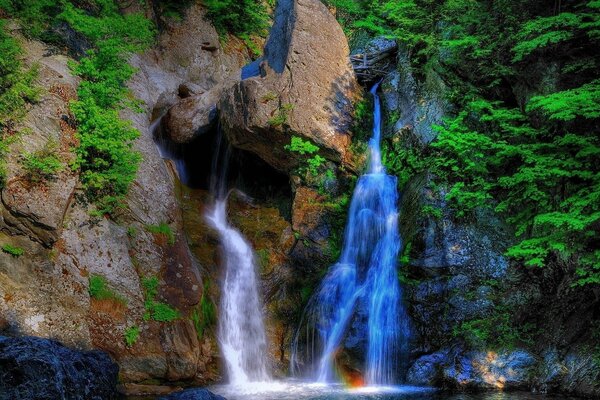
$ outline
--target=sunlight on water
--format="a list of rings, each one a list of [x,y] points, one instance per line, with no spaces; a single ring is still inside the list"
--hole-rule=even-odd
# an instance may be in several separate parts
[[[211,387],[210,390],[225,397],[229,400],[248,400],[252,399],[271,400],[328,399],[365,399],[373,400],[377,399],[402,398],[410,399],[415,395],[434,393],[433,389],[427,388],[404,386],[368,386],[359,388],[349,389],[341,385],[333,385],[321,383],[309,383],[300,381],[289,380],[269,383],[254,383],[247,385],[223,385]]]

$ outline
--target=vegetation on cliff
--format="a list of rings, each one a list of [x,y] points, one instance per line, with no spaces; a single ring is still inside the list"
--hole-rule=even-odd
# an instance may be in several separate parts
[[[139,155],[131,146],[139,134],[129,122],[121,119],[119,113],[123,108],[137,106],[136,101],[132,99],[126,83],[136,71],[126,62],[130,53],[145,49],[153,42],[155,33],[153,23],[141,14],[122,14],[115,0],[98,0],[82,2],[35,0],[20,2],[9,0],[1,0],[0,9],[18,19],[26,35],[57,45],[74,45],[64,40],[74,40],[68,36],[61,36],[61,32],[66,29],[76,32],[80,46],[86,49],[82,57],[72,65],[72,71],[83,79],[78,89],[78,99],[71,104],[71,110],[77,122],[77,137],[80,143],[75,150],[76,160],[72,167],[80,171],[80,178],[89,199],[97,204],[98,214],[111,213],[118,207],[135,177],[140,159]],[[39,163],[32,166],[43,176],[55,169],[53,164]],[[21,98],[26,99],[28,93],[21,92]],[[20,69],[19,64],[11,68]],[[23,73],[26,80],[30,75]]]
[[[21,61],[22,50],[17,40],[8,34],[5,20],[0,19],[0,188],[4,187],[6,174],[5,165],[3,160],[9,143],[16,138],[16,125],[22,119],[26,112],[28,104],[36,101],[39,91],[34,84],[37,74],[37,67],[26,68]]]
[[[564,263],[576,266],[577,284],[600,284],[600,251],[597,246],[600,220],[600,170],[596,161],[600,153],[598,125],[600,118],[600,83],[598,46],[600,42],[600,1],[579,1],[549,5],[528,0],[495,2],[452,0],[437,2],[428,0],[392,1],[332,0],[339,18],[352,37],[362,32],[395,37],[409,50],[416,72],[422,72],[435,66],[452,87],[451,99],[458,109],[456,116],[440,127],[438,140],[423,154],[418,149],[396,148],[387,154],[388,165],[406,182],[408,177],[431,166],[438,182],[450,185],[446,197],[456,210],[458,216],[467,217],[477,207],[491,207],[514,227],[517,243],[506,254],[528,266],[543,266],[549,263]]]

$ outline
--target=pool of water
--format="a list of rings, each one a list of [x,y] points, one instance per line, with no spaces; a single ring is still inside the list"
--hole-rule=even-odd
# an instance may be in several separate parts
[[[209,388],[212,392],[222,395],[229,400],[358,400],[546,400],[565,400],[570,398],[562,396],[548,396],[533,394],[525,392],[515,392],[507,393],[499,392],[468,394],[450,394],[438,391],[432,388],[408,386],[378,386],[350,389],[340,385],[328,385],[295,381],[287,381],[283,382],[255,383],[240,386],[224,385],[213,386]]]

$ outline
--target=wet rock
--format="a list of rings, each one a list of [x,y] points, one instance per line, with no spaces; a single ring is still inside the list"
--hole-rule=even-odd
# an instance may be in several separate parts
[[[414,75],[410,60],[410,53],[404,48],[399,48],[397,63],[397,69],[386,77],[381,86],[383,102],[387,114],[396,117],[393,126],[393,133],[409,130],[419,145],[428,145],[438,135],[433,127],[442,123],[444,116],[451,110],[451,106],[443,95],[447,90],[446,86],[440,76],[433,70],[429,70],[423,82],[419,82]]]
[[[168,368],[167,377],[170,381],[179,381],[193,379],[196,373],[200,351],[200,347],[198,339],[198,335],[192,321],[180,320],[168,325],[163,328],[161,341],[166,355]]]
[[[529,353],[523,350],[518,350],[511,352],[473,352],[451,355],[443,364],[442,378],[446,386],[462,389],[481,390],[495,390],[499,389],[516,390],[520,389],[527,390],[531,385],[531,380],[536,364],[536,359]]]
[[[0,337],[0,386],[2,390],[0,398],[5,399],[46,399],[50,400],[59,399],[78,399],[107,400],[119,398],[116,388],[117,383],[118,367],[106,354],[98,351],[90,352],[79,352],[68,348],[55,341],[33,337],[15,338]]]
[[[327,240],[331,230],[325,220],[325,214],[322,205],[323,197],[316,190],[305,187],[301,187],[296,190],[293,204],[292,225],[295,231],[315,242],[322,242]]]
[[[352,104],[358,89],[348,57],[349,51],[345,35],[334,17],[319,0],[285,0],[279,2],[275,14],[275,22],[265,49],[265,56],[261,66],[261,76],[241,81],[225,93],[220,103],[222,127],[232,145],[255,153],[268,163],[278,169],[288,171],[297,165],[298,159],[284,148],[290,141],[290,136],[297,136],[317,144],[321,149],[321,155],[336,162],[351,163],[351,156],[349,150],[350,138],[348,130],[352,115]]]
[[[213,129],[217,121],[218,114],[217,109],[217,103],[222,91],[220,87],[202,94],[185,98],[179,102],[168,111],[162,122],[165,131],[173,142],[178,143],[189,143],[197,137],[208,132]]]
[[[581,351],[566,354],[562,363],[565,372],[561,381],[560,390],[569,393],[590,398],[596,398],[600,397],[600,367],[589,352]]]
[[[432,386],[437,385],[440,379],[441,366],[447,361],[448,353],[447,351],[443,351],[420,357],[410,368],[407,373],[407,383],[415,385]]]
[[[223,397],[215,394],[205,389],[196,388],[198,389],[189,389],[182,391],[173,393],[165,397],[162,397],[161,400],[227,400]]]

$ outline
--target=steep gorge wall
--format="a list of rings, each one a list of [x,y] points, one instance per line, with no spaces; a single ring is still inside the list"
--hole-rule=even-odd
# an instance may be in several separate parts
[[[206,382],[219,376],[215,361],[217,349],[209,334],[199,338],[190,317],[200,302],[203,290],[203,278],[191,253],[183,230],[182,213],[175,195],[174,176],[159,154],[150,127],[152,119],[177,100],[181,84],[204,92],[237,71],[247,61],[244,53],[232,47],[226,52],[221,46],[216,31],[204,17],[204,10],[196,4],[188,10],[182,22],[171,21],[161,34],[155,47],[144,54],[132,56],[131,64],[139,70],[129,84],[133,95],[143,101],[142,113],[125,110],[121,116],[132,121],[141,134],[134,146],[144,158],[123,209],[113,219],[90,217],[92,207],[83,201],[76,174],[66,167],[53,181],[28,183],[19,164],[21,153],[35,151],[55,142],[62,161],[67,162],[73,158],[71,148],[76,145],[75,130],[67,103],[76,96],[77,81],[67,66],[69,58],[44,44],[20,37],[16,25],[13,29],[25,50],[26,64],[40,64],[39,84],[42,89],[42,98],[29,111],[22,125],[23,138],[9,147],[7,185],[2,194],[2,241],[23,248],[26,253],[18,258],[0,252],[0,330],[3,334],[51,337],[80,349],[98,348],[107,351],[120,365],[122,382],[141,382],[149,380]],[[146,319],[145,296],[142,281],[144,277],[157,277],[159,282],[158,299],[178,309],[183,318],[165,323]],[[109,299],[92,299],[88,293],[89,279],[93,274],[103,277],[112,291],[125,300],[126,304]],[[126,347],[123,334],[132,325],[140,328],[139,340],[130,348]],[[167,224],[174,235],[173,243],[165,235],[152,233],[149,227]]]
[[[152,122],[171,109],[162,127],[174,140],[173,129],[180,129],[182,147],[195,152],[200,138],[206,147],[215,131],[213,110],[218,106],[225,133],[234,147],[234,162],[239,173],[233,185],[253,196],[232,194],[230,200],[230,219],[254,245],[259,260],[273,363],[281,374],[287,370],[291,339],[306,300],[321,271],[337,256],[334,238],[345,210],[336,201],[348,191],[355,167],[348,130],[358,90],[348,59],[348,47],[342,30],[323,4],[315,0],[282,1],[276,17],[276,30],[286,25],[290,41],[280,44],[275,33],[267,46],[262,75],[239,83],[241,67],[249,61],[242,46],[231,37],[224,48],[214,28],[204,18],[203,8],[192,4],[181,22],[164,20],[158,41],[153,48],[130,59],[137,72],[128,84],[134,97],[142,100],[142,113],[126,110],[121,113],[141,134],[134,147],[144,157],[124,207],[111,219],[89,215],[94,206],[85,203],[76,174],[67,168],[52,181],[30,184],[23,179],[19,153],[40,149],[52,141],[58,143],[64,163],[72,158],[76,130],[67,102],[76,96],[78,82],[67,66],[69,58],[47,45],[21,37],[15,25],[14,32],[23,44],[27,64],[39,63],[42,99],[30,109],[23,126],[27,140],[17,141],[10,147],[8,183],[2,194],[1,240],[26,250],[19,258],[0,252],[0,334],[51,337],[77,349],[104,349],[120,365],[120,379],[130,393],[163,390],[153,385],[185,382],[200,385],[220,379],[218,350],[210,323],[199,331],[193,315],[202,315],[204,305],[218,303],[221,274],[218,238],[202,217],[211,200],[205,188],[190,188],[182,184],[175,161],[163,160],[155,142]],[[182,317],[170,322],[157,321],[147,315],[148,287],[144,288],[144,278],[158,278],[157,300],[173,307]],[[316,144],[323,158],[315,173],[306,170],[306,158],[287,149],[293,135]],[[89,288],[91,276],[101,276],[117,298],[90,298]],[[140,328],[139,339],[127,347],[123,336],[131,326]],[[290,111],[285,120],[275,125],[271,120],[284,110]],[[212,157],[211,151],[204,148],[190,157]],[[282,53],[279,66],[267,54]],[[316,59],[320,72],[309,67]],[[198,123],[207,125],[205,130],[197,131]],[[209,177],[209,169],[195,172]],[[243,115],[256,121],[249,125]],[[136,4],[126,11],[137,11]]]
[[[593,397],[598,396],[600,369],[593,358],[586,322],[594,313],[585,299],[594,299],[593,289],[573,289],[560,265],[550,265],[540,270],[527,270],[505,257],[504,253],[515,239],[511,228],[490,211],[479,210],[471,219],[459,218],[446,201],[444,187],[436,183],[430,173],[421,173],[410,178],[403,189],[401,207],[401,229],[405,245],[402,278],[413,331],[411,357],[413,362],[407,373],[407,382],[415,384],[432,385],[461,390],[519,389],[543,392],[564,392]],[[429,65],[421,78],[417,78],[408,52],[400,47],[395,70],[385,78],[382,86],[389,148],[416,148],[423,155],[437,134],[433,126],[442,124],[444,116],[451,116],[453,111],[448,95],[451,89],[447,87],[439,65]],[[507,335],[526,332],[536,339],[528,343],[518,338],[515,345],[482,347],[467,339],[486,329],[485,323],[501,324]],[[522,99],[532,96],[521,89],[526,86],[516,84],[515,97]]]

